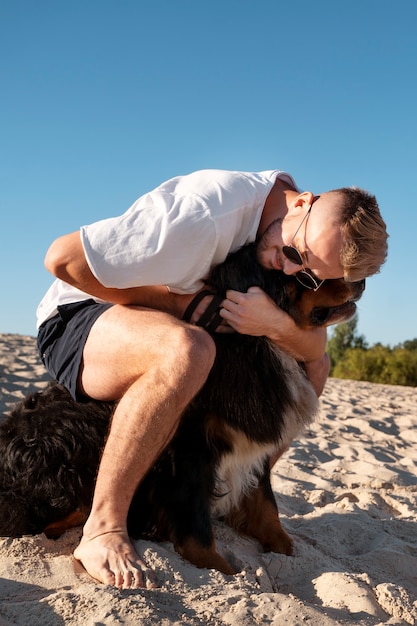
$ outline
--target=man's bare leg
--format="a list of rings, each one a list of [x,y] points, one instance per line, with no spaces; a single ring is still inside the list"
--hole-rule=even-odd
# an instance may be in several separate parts
[[[74,554],[91,576],[104,583],[114,585],[120,588],[155,586],[155,575],[137,554],[128,538],[126,522],[129,507],[138,484],[173,435],[183,410],[205,382],[214,360],[215,352],[214,343],[207,333],[198,328],[189,326],[164,313],[133,307],[114,306],[103,314],[94,325],[85,346],[81,385],[86,394],[99,400],[118,400],[98,474],[91,513],[85,525],[82,539]]]

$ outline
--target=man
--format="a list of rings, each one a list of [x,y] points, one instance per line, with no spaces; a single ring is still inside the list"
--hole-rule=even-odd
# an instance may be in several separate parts
[[[200,290],[211,267],[223,261],[228,253],[251,241],[258,240],[258,257],[263,266],[295,275],[310,288],[319,288],[322,280],[343,277],[355,281],[376,273],[385,259],[387,235],[375,198],[358,189],[343,189],[315,196],[310,192],[301,192],[290,175],[277,170],[256,173],[209,170],[171,179],[141,198],[123,215],[92,224],[56,240],[47,252],[45,266],[57,278],[38,307],[39,349],[47,369],[79,400],[86,396],[117,403],[98,474],[91,513],[85,525],[81,541],[74,554],[94,579],[121,588],[155,586],[155,575],[139,557],[128,538],[126,527],[127,513],[137,485],[174,434],[183,410],[203,385],[215,358],[215,343],[204,329],[180,320],[195,293]],[[303,331],[255,285],[245,294],[229,291],[220,311],[223,323],[239,333],[264,335],[304,363],[317,395],[321,393],[330,368],[325,354],[326,334],[322,329]],[[197,307],[191,320],[194,324],[208,303],[204,299]]]

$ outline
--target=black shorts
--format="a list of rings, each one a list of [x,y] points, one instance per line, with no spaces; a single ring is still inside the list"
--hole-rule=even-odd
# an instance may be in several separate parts
[[[80,401],[85,400],[85,396],[77,391],[77,381],[83,354],[84,346],[92,326],[101,314],[113,305],[109,303],[97,303],[92,299],[58,306],[58,314],[41,325],[38,332],[37,344],[42,361],[52,377],[67,388],[75,400]]]

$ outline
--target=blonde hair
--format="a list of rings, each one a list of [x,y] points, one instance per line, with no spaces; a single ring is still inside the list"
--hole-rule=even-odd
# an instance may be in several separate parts
[[[378,273],[387,256],[388,247],[387,242],[388,236],[385,223],[381,216],[378,204],[375,196],[357,187],[335,189],[327,193],[339,195],[338,205],[340,225],[343,241],[340,256],[341,264],[344,270],[344,276],[347,281],[354,282]]]

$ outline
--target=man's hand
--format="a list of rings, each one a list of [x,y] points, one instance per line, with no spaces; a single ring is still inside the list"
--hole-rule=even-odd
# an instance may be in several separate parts
[[[291,318],[275,304],[275,303],[263,290],[258,287],[251,287],[245,294],[234,290],[228,290],[226,294],[226,298],[223,302],[220,314],[234,330],[240,333],[255,336],[266,336],[272,338],[276,333],[277,326],[283,326],[284,330],[290,324],[292,329],[293,324]]]

